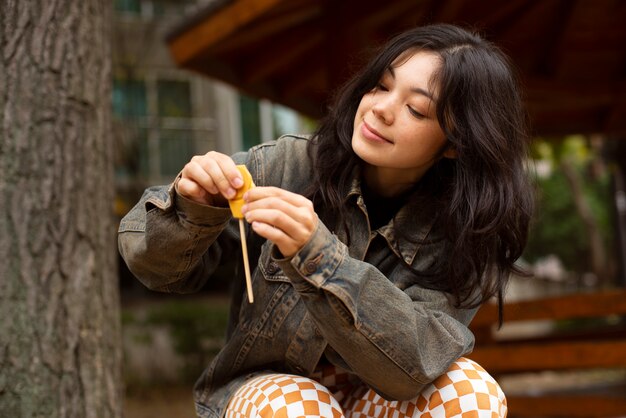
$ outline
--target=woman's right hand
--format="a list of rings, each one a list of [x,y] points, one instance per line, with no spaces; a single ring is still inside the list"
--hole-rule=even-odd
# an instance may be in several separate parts
[[[182,171],[181,176],[176,186],[177,193],[184,197],[201,204],[215,206],[228,206],[228,199],[233,198],[236,194],[236,189],[240,188],[243,184],[243,179],[232,158],[226,155],[213,151],[211,151],[204,155],[194,156],[189,163],[186,164]]]

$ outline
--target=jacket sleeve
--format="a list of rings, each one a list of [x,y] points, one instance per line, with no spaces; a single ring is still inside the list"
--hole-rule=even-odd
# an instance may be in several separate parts
[[[187,293],[198,291],[224,259],[239,249],[239,234],[229,208],[214,207],[198,204],[177,194],[174,183],[169,186],[158,186],[147,189],[140,200],[122,220],[118,232],[118,246],[120,253],[130,270],[144,285],[153,290],[166,292]],[[240,164],[247,160],[246,154],[237,154],[232,158]]]
[[[401,290],[371,264],[350,257],[347,247],[320,222],[317,230],[307,244],[291,259],[275,259],[300,294],[321,333],[348,368],[386,399],[405,400],[415,398],[426,385],[445,372],[452,363],[473,349],[474,337],[467,327],[477,309],[455,309],[444,293],[413,285]]]

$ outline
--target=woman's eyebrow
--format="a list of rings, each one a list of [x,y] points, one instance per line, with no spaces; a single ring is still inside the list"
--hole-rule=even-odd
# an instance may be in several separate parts
[[[423,95],[428,98],[432,101],[434,102],[436,101],[433,95],[433,94],[428,91],[418,87],[414,87],[410,89],[412,92]]]
[[[436,102],[436,101],[433,94],[427,90],[424,89],[419,87],[412,87],[410,90],[411,92],[419,94],[424,96],[430,99],[431,101]],[[388,71],[393,79],[395,79],[395,74],[394,70],[392,66],[388,66],[386,71]]]

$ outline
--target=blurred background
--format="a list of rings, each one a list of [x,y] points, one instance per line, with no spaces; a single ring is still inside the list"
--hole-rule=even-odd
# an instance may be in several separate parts
[[[294,0],[223,1],[165,0],[114,0],[112,95],[114,122],[116,213],[118,220],[136,203],[146,186],[170,183],[191,156],[213,150],[231,154],[287,133],[311,133],[324,110],[332,90],[343,82],[375,46],[404,29],[421,23],[448,22],[474,27],[505,50],[519,70],[533,131],[532,157],[528,166],[537,183],[538,208],[529,244],[521,263],[534,273],[530,278],[514,278],[506,299],[511,302],[624,289],[625,176],[626,100],[625,3],[617,1],[495,1],[429,0],[375,2]],[[145,290],[119,259],[124,345],[125,417],[193,416],[191,385],[222,344],[228,304],[228,277],[224,274],[196,296],[163,295]],[[525,374],[503,381],[506,393],[524,393],[541,387],[589,393],[611,386],[615,399],[626,399],[626,372],[623,367],[607,367],[574,374],[544,373]],[[623,313],[616,312],[590,326],[610,325],[623,340],[626,326]],[[534,324],[530,330],[583,327],[584,320]],[[500,332],[527,332],[505,327]]]
[[[116,216],[118,220],[136,203],[147,186],[170,183],[192,156],[214,150],[230,154],[276,138],[285,133],[310,132],[315,126],[315,120],[277,103],[241,92],[234,86],[179,67],[173,60],[165,38],[175,27],[198,15],[209,2],[162,0],[115,0],[113,23],[113,87],[112,96],[115,158]],[[122,259],[118,256],[119,276],[122,300],[122,316],[124,355],[123,371],[125,383],[125,416],[134,418],[153,417],[194,416],[191,388],[195,379],[221,347],[227,321],[228,299],[228,277],[220,277],[198,295],[187,296],[159,294],[145,289],[127,269]]]

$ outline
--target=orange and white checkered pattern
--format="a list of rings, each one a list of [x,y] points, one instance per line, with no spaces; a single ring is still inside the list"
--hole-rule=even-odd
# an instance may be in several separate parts
[[[468,418],[493,418],[506,417],[507,413],[506,398],[497,382],[477,363],[469,359],[461,358],[450,367],[446,373],[438,378],[419,395],[416,404],[419,410],[424,411],[419,417],[424,418],[451,417]]]
[[[408,401],[388,401],[366,386],[353,375],[333,366],[327,366],[317,370],[311,378],[284,374],[270,374],[257,377],[244,384],[231,399],[225,417],[230,418],[255,417],[317,417],[380,418],[505,418],[507,413],[506,399],[497,382],[478,364],[468,359],[461,358],[451,366],[447,372],[425,388],[416,399]]]
[[[346,417],[355,418],[367,417],[374,418],[407,418],[411,417],[428,418],[504,418],[507,414],[506,398],[499,385],[482,367],[472,360],[461,358],[450,367],[448,371],[425,388],[415,400],[407,401],[389,401],[382,398],[375,392],[369,389],[357,398],[347,399],[345,404]]]
[[[252,379],[244,384],[233,396],[228,406],[225,416],[227,418],[259,417],[268,418],[309,417],[314,418],[325,417],[340,418],[344,416],[340,405],[326,387],[311,379],[295,375],[281,374],[267,374]]]

